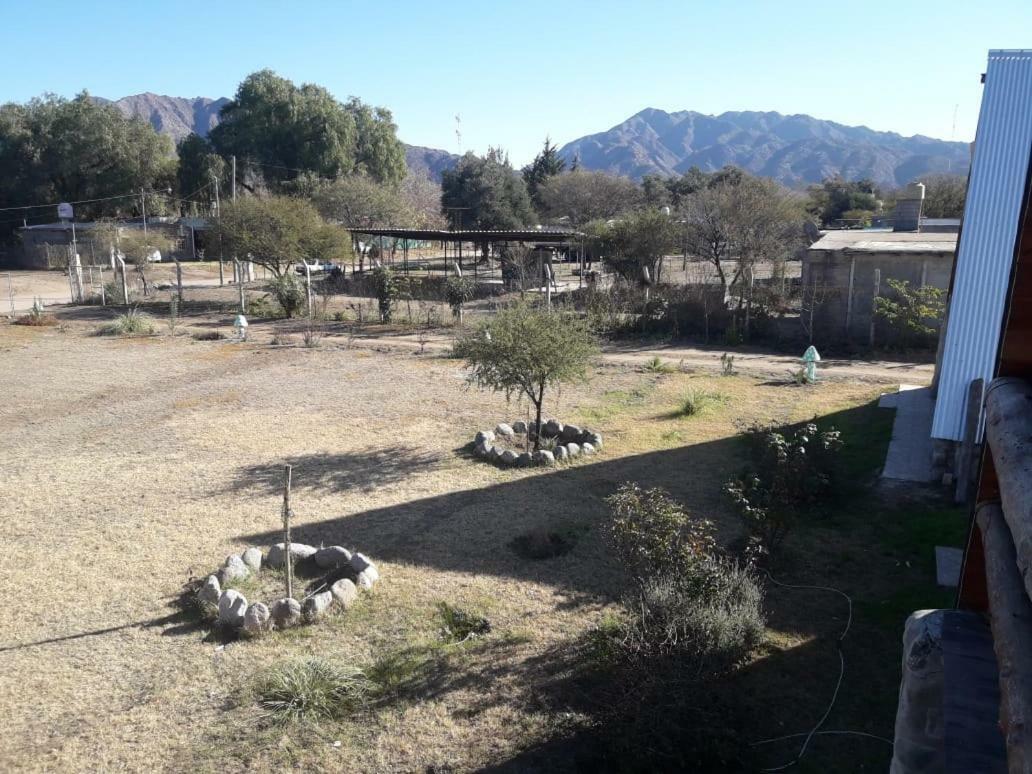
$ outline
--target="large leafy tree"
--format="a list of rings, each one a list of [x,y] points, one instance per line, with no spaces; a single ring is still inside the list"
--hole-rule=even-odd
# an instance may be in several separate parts
[[[183,202],[185,208],[194,212],[210,210],[215,198],[214,181],[218,180],[224,194],[228,194],[228,166],[223,158],[217,154],[209,141],[192,132],[177,145],[177,153],[179,161],[177,171],[177,182],[180,196],[189,199]]]
[[[610,175],[604,172],[579,170],[549,178],[539,188],[542,215],[554,220],[567,219],[573,225],[579,227],[592,220],[604,220],[617,217],[634,209],[642,202],[642,191],[628,178]]]
[[[528,226],[535,220],[535,214],[524,180],[514,171],[505,154],[492,148],[485,157],[479,157],[471,152],[466,153],[453,169],[444,171],[442,182],[442,207],[452,227],[506,230],[516,229]]]
[[[175,162],[171,140],[155,132],[149,123],[136,118],[128,118],[112,105],[96,101],[85,91],[70,100],[51,95],[36,98],[24,104],[8,103],[0,107],[0,207],[64,200],[75,201],[120,196],[143,189],[165,189],[173,183],[175,172]],[[103,215],[139,214],[139,196],[86,203],[76,206],[76,217],[94,218]],[[148,201],[148,212],[161,205],[156,201]]]
[[[389,111],[382,108],[372,108],[353,98],[345,104],[338,101],[325,88],[312,84],[296,85],[268,69],[248,75],[238,88],[235,98],[221,110],[219,125],[209,134],[213,145],[222,156],[234,155],[260,166],[264,178],[274,185],[293,180],[303,173],[329,178],[361,171],[380,182],[397,182],[404,176],[404,152]]]
[[[793,254],[802,243],[802,227],[805,216],[802,202],[773,180],[743,175],[736,182],[731,178],[712,179],[710,184],[688,197],[685,208],[685,237],[688,253],[713,264],[724,290],[735,283],[759,260],[781,261]],[[729,277],[728,263],[733,268]]]
[[[936,218],[959,218],[963,214],[966,198],[966,178],[958,175],[941,174],[926,177],[921,180],[926,186],[925,198],[922,210],[925,217]]]
[[[599,350],[584,318],[536,308],[524,303],[518,303],[502,310],[489,321],[463,334],[455,344],[455,354],[467,361],[470,382],[480,387],[527,399],[535,408],[538,428],[541,422],[546,389],[585,379],[588,367]],[[540,441],[538,437],[535,441],[535,451]]]
[[[810,187],[808,191],[809,196],[808,209],[822,224],[829,225],[847,217],[847,213],[854,217],[862,220],[866,212],[867,218],[880,210],[881,205],[877,195],[874,183],[870,180],[849,181],[837,176],[825,180],[819,185]]]
[[[612,223],[605,224],[601,233],[595,232],[595,237],[601,239],[606,262],[619,274],[628,279],[640,282],[644,281],[646,269],[650,280],[661,282],[662,258],[676,251],[679,245],[679,226],[665,211],[648,208],[629,214]]]
[[[522,174],[530,196],[534,205],[540,208],[539,189],[545,181],[562,173],[566,167],[566,162],[558,153],[558,147],[550,142],[550,138],[546,137],[542,151],[535,157],[531,164],[523,169]]]
[[[224,251],[247,259],[267,268],[278,278],[291,271],[292,266],[301,261],[313,262],[320,261],[343,262],[351,256],[351,246],[346,230],[323,220],[313,205],[301,199],[281,196],[272,196],[265,198],[245,197],[222,204],[220,217],[215,221],[215,237],[221,241]]]

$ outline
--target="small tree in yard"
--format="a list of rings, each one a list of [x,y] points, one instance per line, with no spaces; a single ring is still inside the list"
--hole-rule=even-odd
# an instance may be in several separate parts
[[[140,278],[145,296],[149,294],[149,289],[146,274],[146,269],[159,253],[163,257],[169,255],[175,247],[174,241],[163,233],[152,229],[147,232],[136,229],[127,229],[118,236],[117,248],[122,254],[126,263],[134,266]]]
[[[400,295],[398,279],[392,270],[386,266],[379,266],[373,272],[373,281],[377,297],[380,316],[383,323],[391,323],[394,306]]]
[[[461,325],[463,318],[463,305],[473,299],[475,286],[471,279],[459,276],[452,276],[446,281],[445,288],[446,298],[454,316]]]
[[[519,303],[502,310],[491,320],[461,336],[454,347],[456,355],[465,359],[470,370],[469,381],[480,387],[503,392],[509,400],[514,395],[527,398],[535,408],[537,422],[540,427],[546,388],[585,379],[588,365],[598,352],[597,344],[585,321],[577,317],[536,309],[524,303]],[[535,451],[539,449],[540,436],[535,439]]]

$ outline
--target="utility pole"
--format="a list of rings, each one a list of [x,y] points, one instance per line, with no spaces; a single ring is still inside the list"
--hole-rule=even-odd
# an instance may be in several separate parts
[[[217,176],[213,175],[215,202],[215,208],[216,218],[220,221],[219,185]],[[220,286],[224,286],[224,276],[223,257],[221,239],[220,235],[219,266],[219,274]]]
[[[141,187],[140,191],[141,197],[141,206],[143,222],[143,230],[146,235],[147,233],[147,219],[146,212],[145,193],[144,188]]]

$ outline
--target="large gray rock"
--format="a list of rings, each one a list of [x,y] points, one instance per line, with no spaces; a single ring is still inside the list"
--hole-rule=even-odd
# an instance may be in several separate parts
[[[539,450],[533,454],[534,461],[537,465],[550,466],[554,466],[556,463],[556,459],[552,451],[548,450]]]
[[[356,585],[349,579],[345,578],[337,581],[332,585],[330,591],[334,599],[340,606],[346,610],[350,608],[357,599],[358,593]]]
[[[239,555],[231,555],[227,557],[223,566],[218,572],[219,579],[222,585],[236,581],[248,578],[251,574],[250,570]]]
[[[498,463],[505,466],[513,466],[516,462],[517,456],[514,451],[506,449],[501,454],[498,459]]]
[[[247,605],[247,599],[236,590],[231,589],[222,592],[218,605],[218,620],[220,624],[232,628],[238,628],[242,625]]]
[[[363,554],[359,553],[355,553],[352,557],[351,562],[351,567],[357,573],[367,573],[374,583],[379,579],[379,574],[377,568],[371,560]]]
[[[558,462],[563,462],[569,458],[569,452],[565,446],[557,446],[554,451],[555,460]]]
[[[222,591],[220,582],[215,575],[210,575],[203,584],[198,592],[198,599],[202,604],[214,607],[218,605]]]
[[[305,600],[302,605],[302,616],[305,621],[312,622],[323,616],[329,610],[334,598],[331,592],[328,590],[313,595]]]
[[[490,448],[486,442],[477,442],[474,447],[474,455],[481,458],[485,458],[488,456],[489,448]]]
[[[581,446],[577,443],[568,443],[565,447],[567,451],[570,458],[575,458],[579,456],[581,452]]]
[[[513,423],[512,426],[514,433],[522,435],[527,433],[528,429],[527,423],[521,420],[520,420]]]
[[[474,439],[474,443],[478,444],[482,442],[486,444],[491,444],[495,439],[495,433],[489,430],[482,430],[477,433]]]
[[[586,443],[581,444],[581,450],[583,454],[589,456],[595,454],[596,450],[594,446],[590,443],[584,442]]]
[[[563,427],[560,437],[563,442],[577,442],[581,436],[582,430],[579,426],[568,424]]]
[[[313,556],[313,560],[318,567],[322,569],[332,569],[347,565],[350,561],[352,556],[350,552],[341,546],[330,546],[318,549]]]
[[[564,425],[555,419],[551,419],[544,423],[541,435],[546,438],[551,438],[560,436],[564,429]]]
[[[256,547],[249,547],[242,553],[241,557],[243,562],[251,571],[256,572],[260,571],[263,559],[262,551]]]
[[[515,433],[513,429],[509,424],[501,423],[496,426],[494,433],[498,436],[509,438],[513,437]]]
[[[291,542],[290,546],[292,561],[295,565],[311,557],[316,553],[317,549],[309,545],[299,543]],[[285,556],[284,545],[282,542],[273,545],[269,550],[266,561],[269,566],[276,568],[280,568],[285,566]]]
[[[371,590],[378,579],[378,575],[374,567],[370,567],[358,574],[355,581],[358,587]]]
[[[596,450],[600,450],[602,447],[602,437],[600,433],[592,431],[585,431],[582,434],[582,443],[590,443]]]
[[[533,457],[531,453],[527,452],[522,452],[517,456],[516,463],[517,467],[528,467],[532,466],[533,462]]]
[[[245,634],[251,637],[257,637],[268,631],[271,614],[269,608],[264,604],[260,602],[248,605],[243,618],[242,629]]]
[[[283,598],[273,603],[270,610],[271,620],[275,629],[286,629],[297,625],[301,620],[301,616],[302,612],[300,603],[291,598]]]

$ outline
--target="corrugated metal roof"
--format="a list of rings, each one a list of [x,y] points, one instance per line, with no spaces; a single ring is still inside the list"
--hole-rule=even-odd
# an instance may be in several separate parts
[[[968,388],[972,379],[992,377],[1023,200],[1028,181],[1030,151],[1032,147],[1032,50],[996,50],[990,51],[970,173],[964,219],[957,256],[932,434],[935,438],[962,441]]]

